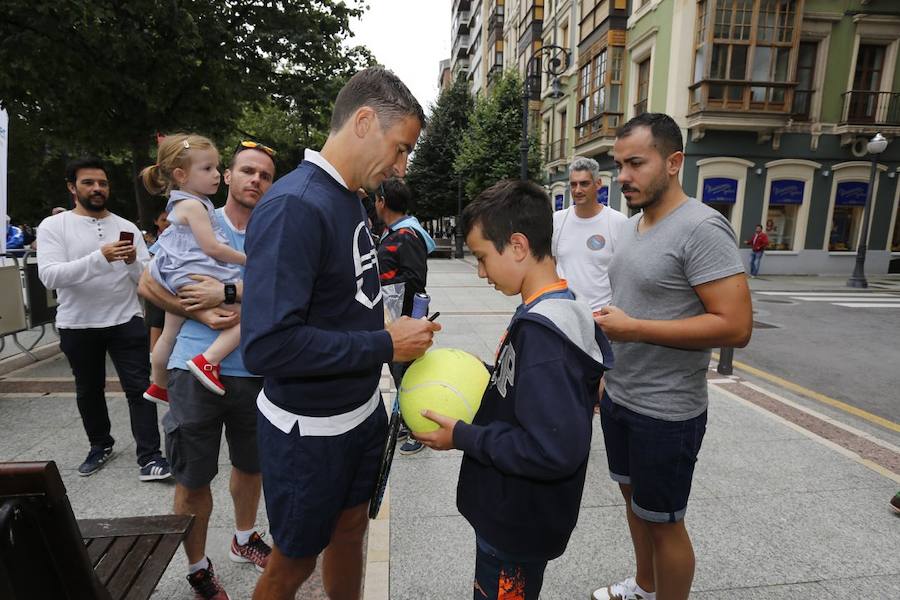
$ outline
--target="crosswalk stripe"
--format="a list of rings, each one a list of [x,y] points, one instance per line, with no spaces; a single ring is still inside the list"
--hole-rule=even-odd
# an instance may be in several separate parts
[[[830,292],[805,292],[801,291],[785,292],[773,292],[764,291],[755,293],[762,295],[781,296],[825,296],[844,295],[849,296],[893,298],[899,297],[895,294],[862,291],[858,292],[847,291],[843,292],[834,291]]]
[[[835,303],[835,307],[836,306],[855,308],[900,308],[900,302],[894,303],[864,303],[848,302],[846,303]]]
[[[865,302],[876,302],[895,301],[900,302],[900,297],[893,296],[883,297],[873,297],[869,296],[861,297],[849,295],[843,295],[839,296],[817,296],[813,297],[809,296],[791,296],[791,299],[815,302],[833,302],[842,301]]]

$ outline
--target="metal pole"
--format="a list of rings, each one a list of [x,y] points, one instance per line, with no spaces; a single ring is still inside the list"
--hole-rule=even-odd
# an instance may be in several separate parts
[[[456,258],[461,259],[464,257],[463,248],[463,244],[461,228],[462,196],[462,185],[461,176],[458,176],[458,207],[455,230]]]
[[[872,154],[872,162],[868,189],[866,196],[863,221],[853,273],[847,283],[847,287],[858,288],[867,288],[868,286],[864,271],[864,266],[866,257],[868,232],[871,206],[874,202],[874,188],[877,166],[878,154]]]
[[[526,64],[525,74],[523,88],[522,121],[521,159],[521,168],[520,179],[524,181],[528,180],[528,152],[529,148],[528,139],[528,115],[530,95],[529,84],[530,72],[534,58],[533,55]]]
[[[732,375],[733,371],[733,359],[734,349],[730,346],[725,348],[721,348],[717,368],[717,372],[722,375]]]

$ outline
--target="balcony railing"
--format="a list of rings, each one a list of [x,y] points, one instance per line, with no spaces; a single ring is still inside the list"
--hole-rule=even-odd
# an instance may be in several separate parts
[[[454,41],[452,52],[451,54],[459,58],[464,58],[467,56],[470,42],[469,39],[469,35],[458,35]]]
[[[795,82],[762,82],[739,80],[716,80],[708,79],[689,86],[691,101],[691,112],[712,111],[758,112],[789,115],[792,110]]]
[[[469,33],[469,11],[464,11],[456,14],[452,24],[452,31],[460,35]]]
[[[617,128],[623,124],[623,113],[619,112],[603,112],[575,125],[576,140],[576,144],[582,144],[599,137],[613,137]]]
[[[502,64],[492,64],[489,69],[487,76],[489,82],[493,82],[498,79],[502,76],[503,67]]]
[[[567,138],[562,138],[549,144],[545,148],[545,162],[549,163],[565,159],[567,156]]]
[[[494,14],[489,17],[488,26],[489,33],[496,31],[502,33],[504,22],[504,14]]]
[[[810,119],[811,105],[812,98],[815,90],[807,89],[795,89],[794,96],[792,114],[793,119],[797,121],[806,121]]]
[[[900,92],[878,92],[853,90],[842,94],[843,102],[843,123],[852,124],[866,124],[900,126]]]
[[[634,104],[634,115],[637,116],[647,112],[648,106],[648,101],[646,98]]]

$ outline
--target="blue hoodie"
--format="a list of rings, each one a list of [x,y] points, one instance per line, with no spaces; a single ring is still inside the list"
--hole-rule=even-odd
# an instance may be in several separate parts
[[[502,342],[490,382],[472,424],[457,422],[453,433],[454,445],[465,453],[460,472],[457,494],[457,508],[473,527],[477,536],[502,552],[535,560],[549,560],[562,555],[577,521],[585,478],[591,439],[593,411],[602,373],[613,365],[613,353],[604,334],[594,323],[590,308],[568,291],[546,293],[517,310]]]
[[[436,245],[434,240],[422,226],[416,217],[408,215],[407,216],[388,226],[389,231],[396,231],[402,228],[407,227],[414,229],[419,233],[426,246],[426,253],[429,254],[435,249]]]

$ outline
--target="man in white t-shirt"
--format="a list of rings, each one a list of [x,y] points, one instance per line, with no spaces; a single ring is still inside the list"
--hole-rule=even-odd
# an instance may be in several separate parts
[[[619,227],[629,219],[618,211],[597,202],[597,193],[602,184],[596,160],[584,157],[575,157],[569,168],[569,180],[573,204],[568,209],[554,212],[552,251],[557,263],[557,273],[566,280],[578,299],[588,302],[595,314],[611,302],[611,290],[608,275],[608,268],[615,250]]]
[[[110,192],[106,168],[98,158],[83,158],[72,161],[65,170],[68,191],[75,196],[75,207],[46,218],[38,229],[38,276],[46,288],[58,290],[58,307],[56,317],[61,349],[68,358],[75,379],[77,405],[90,445],[88,456],[78,469],[79,476],[89,476],[101,469],[112,457],[114,441],[104,393],[106,382],[106,354],[111,358],[127,398],[141,482],[171,478],[169,464],[161,455],[156,405],[141,397],[149,382],[148,338],[137,293],[137,284],[149,255],[141,233],[133,223],[110,212],[105,206]]]

